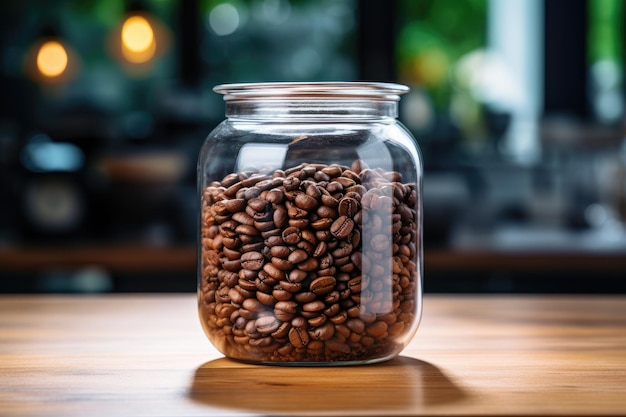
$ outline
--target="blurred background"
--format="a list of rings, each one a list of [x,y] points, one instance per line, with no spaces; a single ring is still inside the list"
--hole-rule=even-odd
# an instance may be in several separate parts
[[[210,90],[215,84],[232,82],[362,80],[395,81],[409,85],[412,92],[402,98],[400,119],[416,136],[425,159],[425,292],[626,293],[626,178],[624,32],[626,7],[623,0],[148,0],[3,0],[0,4],[0,293],[55,292],[67,293],[196,291],[196,160],[204,137],[224,118],[223,98]]]

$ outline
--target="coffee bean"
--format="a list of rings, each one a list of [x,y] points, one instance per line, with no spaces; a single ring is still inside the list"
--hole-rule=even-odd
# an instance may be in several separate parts
[[[281,286],[284,290],[293,294],[295,294],[302,290],[303,286],[304,285],[300,282],[292,282],[288,281],[284,280],[286,281],[281,281]]]
[[[319,202],[315,198],[307,194],[298,194],[295,199],[295,203],[298,208],[306,211],[308,216],[308,212],[317,208]]]
[[[356,199],[348,197],[344,197],[340,202],[338,207],[338,211],[341,216],[345,216],[352,217],[359,211],[360,207],[360,203]]]
[[[296,264],[304,261],[308,259],[310,257],[309,256],[306,251],[305,251],[301,249],[296,249],[298,250],[295,250],[289,254],[287,259],[290,264]]]
[[[389,236],[385,234],[377,234],[372,237],[370,244],[371,246],[374,251],[378,252],[382,251],[386,249],[391,245],[391,241]]]
[[[277,257],[273,257],[271,261],[272,265],[279,269],[283,271],[288,271],[292,269],[293,269],[293,265],[290,261]]]
[[[287,337],[288,337],[288,333],[291,328],[291,324],[287,321],[284,322],[283,321],[275,331],[271,333],[271,336],[275,339],[281,339]]]
[[[252,312],[259,312],[263,310],[263,308],[261,304],[257,299],[253,298],[248,298],[243,301],[242,306],[245,309]]]
[[[310,223],[312,228],[316,230],[316,231],[329,229],[333,222],[334,221],[330,218],[321,218],[319,219],[314,221]]]
[[[312,281],[310,285],[310,290],[317,295],[322,295],[330,293],[335,287],[336,283],[336,279],[331,276],[322,276]]]
[[[317,269],[319,265],[319,261],[313,257],[309,258],[304,261],[297,264],[297,268],[303,271],[307,271],[308,272],[313,271]]]
[[[235,221],[241,224],[250,225],[254,225],[254,221],[253,217],[249,215],[245,212],[237,212],[233,214],[231,218]]]
[[[332,323],[328,322],[318,327],[313,331],[315,339],[319,340],[326,341],[330,339],[334,336],[335,332],[335,327]],[[325,317],[324,315],[320,317]]]
[[[327,321],[327,317],[323,314],[319,314],[307,320],[307,324],[308,323],[310,327],[318,327],[323,325]]]
[[[236,213],[241,211],[245,209],[246,201],[245,199],[229,199],[227,200],[223,200],[218,203],[221,203],[226,210],[231,213]],[[219,214],[223,214],[225,213],[221,213]]]
[[[256,271],[261,270],[263,267],[265,259],[262,253],[253,251],[245,253],[241,256],[241,266],[246,269]]]
[[[324,305],[323,301],[318,300],[314,300],[305,304],[302,306],[302,310],[306,312],[317,312],[322,311],[325,307],[325,303]]]
[[[282,237],[285,243],[291,244],[295,244],[299,242],[301,240],[302,236],[301,230],[295,227],[289,227],[282,232]]]
[[[268,275],[276,280],[280,280],[284,278],[286,273],[282,270],[278,268],[272,263],[265,263],[263,267],[263,271],[265,271]]]
[[[348,217],[344,215],[345,216],[341,216],[334,221],[330,228],[331,234],[337,238],[342,239],[347,237],[351,232],[354,226],[353,220]]]
[[[272,294],[272,295],[276,300],[281,301],[286,301],[290,300],[293,296],[293,292],[288,291],[284,288],[282,286],[278,286],[273,289]]]
[[[256,328],[258,332],[262,334],[266,334],[271,333],[278,329],[281,323],[277,319],[277,318],[272,315],[266,315],[268,316],[259,317],[256,321]]]
[[[326,341],[326,345],[331,351],[340,352],[346,354],[350,353],[351,349],[349,345],[336,339],[331,339]]]
[[[273,296],[273,295],[267,292],[258,290],[260,291],[257,291],[256,296],[257,300],[264,305],[268,306],[272,306],[276,303],[276,299]]]
[[[274,246],[270,248],[270,253],[272,256],[284,259],[288,257],[290,254],[290,250],[288,246]]]
[[[276,207],[274,210],[272,217],[275,225],[278,229],[282,229],[283,228],[287,225],[289,218],[287,212],[287,210],[283,207]]]
[[[387,333],[388,325],[383,321],[377,321],[368,326],[366,330],[367,334],[375,338],[381,338]]]
[[[294,299],[299,303],[304,304],[314,301],[317,297],[316,294],[310,291],[307,291],[303,292],[299,292],[294,295]]]
[[[308,333],[300,327],[293,327],[289,332],[288,336],[290,342],[295,348],[304,347],[308,344],[310,339]]]
[[[337,208],[339,204],[339,200],[336,199],[330,195],[322,195],[321,197],[321,201],[325,207],[332,208]]]

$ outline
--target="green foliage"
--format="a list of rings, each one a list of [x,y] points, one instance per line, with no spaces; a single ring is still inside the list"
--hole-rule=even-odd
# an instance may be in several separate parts
[[[464,55],[476,49],[483,47],[486,41],[487,9],[487,0],[400,0],[398,4],[399,28],[396,49],[400,80],[406,83],[423,87],[427,90],[439,106],[446,106],[450,96],[449,73],[455,62]]]

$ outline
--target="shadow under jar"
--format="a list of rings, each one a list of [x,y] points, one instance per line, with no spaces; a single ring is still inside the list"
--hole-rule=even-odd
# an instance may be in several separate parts
[[[199,199],[198,302],[201,324],[211,343],[228,357],[247,362],[292,365],[338,365],[375,363],[396,357],[415,334],[422,312],[422,159],[415,140],[397,120],[398,97],[409,89],[395,83],[269,83],[220,85],[213,90],[224,95],[227,118],[207,138],[199,155],[198,174]]]

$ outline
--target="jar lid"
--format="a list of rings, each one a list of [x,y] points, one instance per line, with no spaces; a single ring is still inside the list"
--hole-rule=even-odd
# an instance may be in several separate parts
[[[265,83],[242,83],[217,85],[213,89],[216,93],[223,94],[225,102],[241,99],[272,99],[297,98],[308,99],[321,98],[360,99],[394,101],[399,101],[399,96],[408,92],[409,88],[404,85],[394,83],[372,82],[269,82]]]

